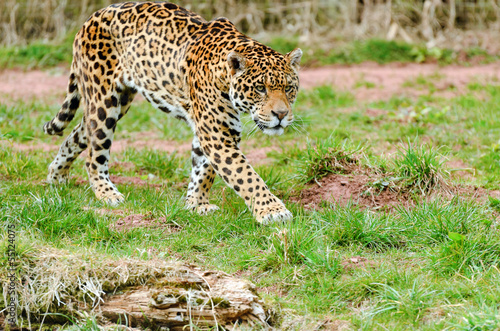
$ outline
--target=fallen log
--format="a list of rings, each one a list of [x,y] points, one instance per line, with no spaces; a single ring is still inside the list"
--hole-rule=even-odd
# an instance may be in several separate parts
[[[246,280],[237,278],[220,271],[204,271],[199,267],[177,261],[167,261],[160,259],[143,260],[130,258],[118,259],[88,251],[76,253],[48,247],[37,246],[25,253],[18,266],[19,273],[16,289],[18,326],[32,327],[50,324],[85,323],[85,319],[90,317],[98,322],[100,328],[117,324],[122,325],[127,329],[142,330],[148,328],[163,330],[210,329],[269,329],[265,310],[252,284]],[[3,265],[0,269],[0,280],[4,285],[2,289],[3,297],[7,300],[6,273],[2,272]]]

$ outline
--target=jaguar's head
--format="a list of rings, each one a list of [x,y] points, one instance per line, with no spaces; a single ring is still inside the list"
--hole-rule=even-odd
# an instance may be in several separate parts
[[[285,55],[280,54],[267,47],[263,47],[240,53],[234,51],[228,54],[227,63],[231,81],[229,95],[233,105],[238,110],[249,113],[256,124],[264,133],[271,135],[281,135],[286,127],[293,122],[292,106],[296,99],[299,86],[298,72],[302,51],[298,48]]]

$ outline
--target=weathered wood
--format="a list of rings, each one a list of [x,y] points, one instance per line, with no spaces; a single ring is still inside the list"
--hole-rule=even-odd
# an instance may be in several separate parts
[[[250,327],[260,325],[263,329],[267,328],[264,310],[251,284],[243,280],[234,278],[226,274],[218,272],[207,272],[201,275],[193,271],[187,271],[181,282],[176,283],[172,277],[160,278],[157,283],[150,283],[146,286],[135,287],[124,290],[123,293],[104,296],[104,303],[100,305],[99,309],[103,316],[116,323],[126,323],[131,327],[150,324],[157,326],[165,326],[173,330],[180,330],[187,325],[191,324],[203,329],[218,326],[231,330],[236,325],[245,325]]]
[[[149,327],[166,327],[170,330],[204,329],[222,326],[226,329],[234,329],[236,325],[246,326],[250,329],[267,329],[266,316],[262,305],[251,283],[219,271],[204,271],[200,268],[177,261],[167,261],[159,259],[144,260],[128,258],[118,260],[91,252],[74,253],[48,247],[41,246],[30,251],[30,256],[25,257],[19,270],[23,270],[22,281],[23,286],[17,286],[18,303],[22,310],[18,314],[21,324],[28,320],[27,324],[40,323],[48,324],[68,322],[64,316],[73,316],[75,320],[89,316],[95,317],[100,326],[109,326],[114,330],[144,330]],[[127,325],[128,328],[115,328],[116,324]]]

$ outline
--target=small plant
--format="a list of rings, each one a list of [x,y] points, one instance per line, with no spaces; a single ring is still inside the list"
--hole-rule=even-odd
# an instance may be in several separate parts
[[[306,150],[304,154],[298,156],[299,162],[299,178],[301,183],[308,183],[313,181],[317,181],[331,173],[345,173],[349,172],[349,167],[357,164],[359,159],[354,155],[362,150],[361,145],[355,146],[348,144],[346,140],[342,140],[331,136],[327,139],[322,141],[308,142]]]
[[[500,212],[500,199],[491,197],[489,197],[489,201],[490,205],[495,211]]]
[[[444,169],[444,156],[436,149],[429,145],[416,146],[416,144],[409,141],[407,147],[399,147],[397,157],[394,161],[394,165],[396,169],[396,177],[402,178],[402,184],[407,190],[411,191],[418,190],[421,194],[426,195],[432,190],[438,187],[447,187],[446,179],[449,177],[449,173]]]
[[[381,305],[375,309],[374,314],[388,313],[392,313],[398,316],[405,316],[414,322],[414,323],[423,318],[426,311],[432,305],[438,291],[428,289],[414,281],[412,287],[401,290],[386,284],[371,284],[377,286],[375,290],[381,300]]]
[[[468,274],[486,270],[493,266],[497,267],[500,263],[500,243],[489,240],[485,238],[469,238],[459,233],[449,232],[448,235],[449,241],[441,246],[436,255],[431,256],[432,266],[437,272],[445,274]]]
[[[450,111],[450,107],[446,106],[447,107],[437,108],[432,106],[422,105],[411,105],[409,106],[399,107],[397,111],[393,112],[389,112],[389,115],[397,120],[410,123],[410,122],[421,123],[440,123]]]

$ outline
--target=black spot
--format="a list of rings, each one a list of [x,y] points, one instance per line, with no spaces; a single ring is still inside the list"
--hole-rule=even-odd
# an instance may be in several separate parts
[[[129,95],[128,93],[124,93],[123,95],[122,93],[120,100],[120,104],[123,106],[127,105],[129,101]]]
[[[112,104],[112,100],[109,98],[105,100],[105,105],[107,108],[111,108]]]
[[[110,139],[107,139],[102,145],[102,146],[104,149],[108,149],[110,148],[112,143]]]
[[[225,161],[227,165],[228,163],[228,165],[232,164],[232,158],[231,157],[227,157]]]
[[[95,134],[96,137],[101,140],[105,138],[106,136],[103,130],[101,129],[100,129],[96,131]]]
[[[193,148],[192,151],[193,151],[195,155],[199,156],[203,156],[203,153],[201,149],[199,148]]]
[[[70,102],[69,108],[72,110],[76,110],[79,106],[80,102],[80,98],[78,97],[73,97]]]
[[[105,163],[107,159],[105,155],[101,155],[97,157],[96,160],[100,165],[101,163],[101,165]]]
[[[101,121],[104,121],[106,119],[106,115],[107,115],[105,110],[103,109],[105,108],[99,107],[97,110],[98,119]]]
[[[77,85],[75,84],[71,84],[73,85],[70,85],[68,91],[70,92],[68,93],[72,93],[77,89]]]
[[[105,124],[108,129],[113,129],[116,124],[116,120],[113,118],[107,118],[105,122]]]
[[[68,114],[66,113],[59,113],[58,115],[58,119],[63,122],[67,120],[68,116]]]

